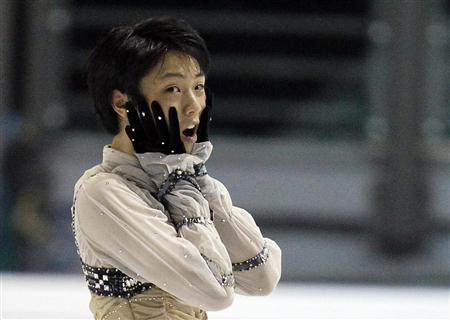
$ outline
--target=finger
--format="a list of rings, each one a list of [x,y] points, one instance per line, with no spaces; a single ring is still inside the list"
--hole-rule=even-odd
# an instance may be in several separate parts
[[[146,138],[149,142],[153,143],[155,142],[157,138],[156,129],[151,111],[145,98],[138,98],[138,100],[136,104],[137,108],[137,113],[143,130],[145,134]]]
[[[209,108],[212,112],[213,101],[213,97],[214,99],[212,91],[208,88],[206,86],[205,90],[206,98],[206,106],[209,106]]]
[[[145,143],[146,139],[145,134],[142,130],[142,126],[139,117],[137,109],[136,102],[132,101],[128,101],[125,105],[129,125],[126,126],[125,130],[132,143],[134,148],[137,153],[141,153],[144,152]]]
[[[169,135],[169,131],[161,105],[156,101],[153,101],[151,105],[152,113],[154,118],[156,131],[157,134],[160,142],[162,146],[168,147],[168,146],[170,142]]]
[[[210,107],[206,106],[202,113],[200,117],[200,121],[199,126],[197,132],[198,142],[203,142],[208,140],[208,124],[209,112],[209,108]]]
[[[127,116],[129,124],[132,128],[140,128],[141,126],[140,120],[139,118],[137,109],[136,104],[134,101],[128,101],[125,105],[126,113],[127,111]]]
[[[141,153],[146,152],[145,143],[145,137],[141,136],[144,135],[138,129],[134,128],[129,125],[127,125],[125,129],[127,135],[131,141],[133,145],[134,149],[136,153]]]
[[[182,153],[186,153],[185,152],[184,146],[181,140],[180,135],[179,123],[176,108],[174,107],[170,107],[169,112],[169,129],[170,149],[170,153],[176,153],[178,154]]]
[[[209,124],[211,120],[212,100],[212,95],[211,91],[207,88],[205,88],[206,98],[206,105],[200,117],[200,123],[197,132],[198,140],[196,141],[201,142],[208,141],[209,139]]]

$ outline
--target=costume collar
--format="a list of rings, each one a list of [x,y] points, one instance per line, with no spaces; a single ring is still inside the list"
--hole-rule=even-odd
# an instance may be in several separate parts
[[[103,158],[102,165],[109,171],[114,170],[117,166],[124,165],[128,165],[136,167],[140,167],[139,162],[135,155],[131,155],[115,149],[110,145],[105,145],[103,149]]]
[[[164,155],[160,153],[148,153],[132,155],[113,149],[110,145],[106,145],[103,150],[103,159],[102,166],[108,171],[121,176],[128,180],[134,181],[139,187],[144,188],[153,193],[157,192],[160,186],[161,181],[158,182],[158,175],[172,172],[176,168],[178,168],[182,159],[189,158],[183,163],[192,165],[206,162],[212,151],[212,144],[208,141],[194,144],[192,154],[172,155]],[[166,169],[161,169],[162,165]]]

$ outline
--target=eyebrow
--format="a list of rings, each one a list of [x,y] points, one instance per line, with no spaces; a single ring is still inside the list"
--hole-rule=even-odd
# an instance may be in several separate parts
[[[181,78],[185,78],[185,76],[184,75],[180,73],[176,73],[168,72],[169,73],[164,73],[164,74],[158,77],[158,78],[163,79],[173,77]],[[195,75],[195,78],[198,78],[204,76],[204,73],[202,72],[200,72]]]

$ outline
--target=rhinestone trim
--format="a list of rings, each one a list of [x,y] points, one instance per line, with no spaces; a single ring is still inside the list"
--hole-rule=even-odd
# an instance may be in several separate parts
[[[233,273],[225,274],[226,273],[221,273],[220,266],[215,262],[201,253],[202,258],[203,257],[209,268],[212,272],[214,276],[222,287],[234,287],[235,285],[235,279]]]
[[[177,169],[170,173],[159,189],[157,193],[157,197],[158,201],[162,202],[162,198],[168,193],[170,193],[175,187],[176,183],[180,180],[184,180],[190,182],[197,190],[201,192],[200,186],[199,185],[195,179],[195,175],[192,174],[186,171],[184,171],[180,169]]]
[[[238,263],[232,263],[232,268],[233,272],[247,271],[258,267],[266,263],[267,260],[269,256],[269,250],[266,246],[266,243],[264,243],[263,250],[255,256],[245,261]]]
[[[177,224],[176,227],[177,230],[183,226],[184,225],[190,226],[196,223],[205,225],[214,223],[209,219],[202,216],[200,217],[193,217],[187,218],[189,217],[184,217],[182,221]]]
[[[98,295],[122,298],[131,298],[137,294],[152,288],[156,286],[151,283],[143,283],[132,278],[115,268],[109,268],[93,267],[82,262],[82,270],[86,280],[87,285],[90,291]]]
[[[208,174],[206,167],[204,163],[198,163],[200,164],[196,164],[192,167],[194,167],[194,171],[195,171],[194,175],[197,177],[203,176]]]

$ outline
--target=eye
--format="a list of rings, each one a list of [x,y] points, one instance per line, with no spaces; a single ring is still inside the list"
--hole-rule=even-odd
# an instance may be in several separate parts
[[[195,86],[195,90],[200,90],[198,91],[204,90],[204,86],[205,88],[204,84],[199,84]]]
[[[166,90],[167,92],[172,93],[180,92],[181,91],[178,87],[174,86],[170,86],[172,87],[168,87]]]

